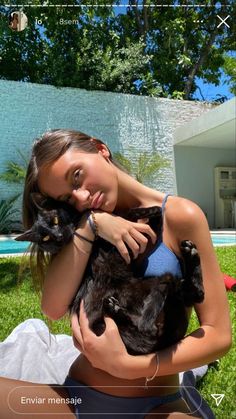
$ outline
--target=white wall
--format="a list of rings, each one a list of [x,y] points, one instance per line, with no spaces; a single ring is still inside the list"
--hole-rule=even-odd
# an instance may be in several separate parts
[[[33,140],[47,130],[58,128],[69,128],[79,130],[102,139],[114,151],[120,151],[132,160],[136,158],[136,151],[158,152],[171,161],[171,167],[163,171],[163,176],[156,176],[151,186],[167,192],[176,193],[176,185],[173,146],[173,131],[179,126],[197,117],[203,113],[211,109],[211,105],[205,103],[155,98],[99,91],[88,91],[84,89],[68,88],[57,88],[53,86],[11,81],[0,80],[0,94],[1,98],[0,115],[0,172],[4,171],[8,160],[19,160],[18,149],[29,155]],[[14,185],[7,185],[0,181],[0,199],[4,199],[14,194],[19,189]],[[128,148],[132,146],[132,151]]]
[[[175,152],[176,179],[177,183],[178,194],[192,200],[198,204],[202,209],[206,213],[210,227],[214,229],[214,168],[218,166],[236,166],[236,159],[235,152],[232,150],[214,148],[181,146],[176,145],[174,148]]]

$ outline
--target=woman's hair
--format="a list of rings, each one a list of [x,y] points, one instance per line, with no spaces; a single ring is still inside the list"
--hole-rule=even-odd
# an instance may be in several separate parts
[[[64,154],[68,149],[75,149],[84,151],[90,153],[98,153],[100,144],[105,144],[100,140],[78,131],[58,129],[44,133],[42,137],[38,139],[36,139],[33,145],[32,152],[26,174],[23,198],[23,222],[24,228],[30,228],[34,222],[37,211],[37,208],[32,199],[32,193],[39,192],[38,181],[39,170],[43,167],[49,166]],[[112,155],[109,149],[110,155],[110,160],[112,160]]]
[[[57,129],[44,133],[41,138],[35,140],[33,146],[32,153],[27,170],[25,181],[23,197],[23,224],[25,229],[31,228],[37,216],[38,208],[33,199],[33,194],[36,192],[40,192],[38,185],[38,180],[39,170],[43,167],[50,165],[63,155],[68,149],[76,149],[91,153],[98,153],[100,145],[105,144],[100,140],[78,131],[70,130]],[[41,289],[48,265],[52,259],[52,256],[45,254],[36,244],[32,244],[30,248],[30,262],[31,270],[34,282],[37,287]],[[113,161],[111,153],[109,149],[110,155],[110,160]],[[116,162],[112,162],[116,165],[119,166]]]

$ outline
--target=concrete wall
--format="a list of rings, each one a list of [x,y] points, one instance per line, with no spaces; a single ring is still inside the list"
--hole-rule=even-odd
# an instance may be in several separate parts
[[[176,177],[178,188],[178,193],[198,203],[207,216],[208,221],[211,228],[215,227],[214,222],[215,217],[214,210],[214,168],[218,166],[236,166],[236,159],[235,152],[232,152],[232,149],[225,149],[188,146],[175,146]]]
[[[41,135],[44,131],[55,128],[66,128],[77,129],[102,139],[114,151],[120,151],[132,160],[136,158],[135,150],[152,152],[156,151],[171,160],[171,167],[162,171],[162,176],[157,176],[151,186],[160,190],[176,193],[175,164],[173,150],[173,131],[179,126],[211,109],[211,105],[199,102],[179,101],[136,96],[71,88],[56,88],[52,86],[0,80],[0,96],[1,100],[0,111],[0,173],[4,170],[6,162],[10,160],[19,160],[17,149],[29,155],[33,139]],[[0,199],[10,196],[17,190],[17,186],[10,186],[0,181]],[[128,148],[132,145],[132,150]]]

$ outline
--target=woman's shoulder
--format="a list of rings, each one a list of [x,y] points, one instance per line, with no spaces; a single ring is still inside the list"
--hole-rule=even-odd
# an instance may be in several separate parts
[[[180,236],[190,237],[189,234],[199,228],[203,226],[208,229],[207,221],[204,213],[200,207],[194,202],[188,199],[182,197],[176,196],[169,196],[165,208],[165,219],[166,223],[171,230],[173,230]]]
[[[166,204],[166,213],[168,212],[169,216],[171,216],[174,218],[178,217],[179,218],[184,217],[184,219],[191,217],[199,216],[201,214],[205,215],[204,214],[200,207],[194,202],[186,198],[178,196],[175,196],[169,195]]]

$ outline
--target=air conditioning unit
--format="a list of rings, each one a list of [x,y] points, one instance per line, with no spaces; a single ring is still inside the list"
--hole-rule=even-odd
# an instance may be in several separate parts
[[[236,167],[217,167],[214,169],[215,173],[215,228],[236,228]]]

